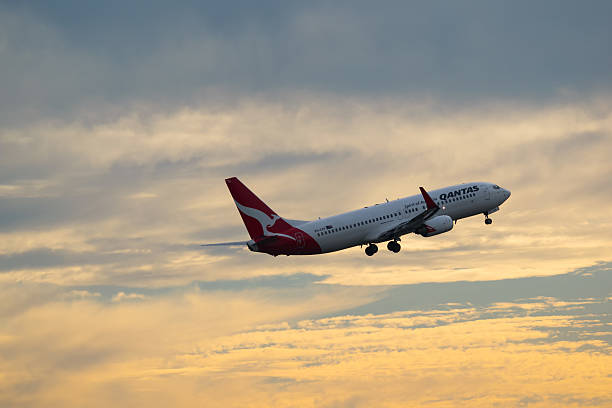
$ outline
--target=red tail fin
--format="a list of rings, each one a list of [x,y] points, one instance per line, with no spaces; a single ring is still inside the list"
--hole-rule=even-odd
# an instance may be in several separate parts
[[[234,200],[248,232],[251,238],[255,240],[263,236],[270,236],[292,227],[280,217],[251,191],[236,177],[232,177],[225,180],[229,190]]]

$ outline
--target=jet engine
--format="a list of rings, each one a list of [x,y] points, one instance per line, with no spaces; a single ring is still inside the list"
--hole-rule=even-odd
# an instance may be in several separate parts
[[[430,219],[425,222],[423,227],[418,230],[417,229],[417,233],[425,237],[429,237],[450,231],[453,227],[453,221],[451,217],[447,215],[440,215],[442,216],[437,216]]]

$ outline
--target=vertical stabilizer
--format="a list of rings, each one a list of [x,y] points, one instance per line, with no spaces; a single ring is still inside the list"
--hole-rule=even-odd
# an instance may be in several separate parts
[[[233,177],[225,180],[231,194],[242,218],[250,237],[254,240],[264,236],[271,236],[288,229],[292,227],[279,216],[242,183],[238,178]]]

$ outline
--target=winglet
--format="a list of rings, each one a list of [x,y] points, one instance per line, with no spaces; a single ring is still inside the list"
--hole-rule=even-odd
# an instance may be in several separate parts
[[[436,204],[430,196],[425,190],[423,187],[419,187],[420,190],[427,205],[427,209],[436,208],[438,208],[437,204]]]

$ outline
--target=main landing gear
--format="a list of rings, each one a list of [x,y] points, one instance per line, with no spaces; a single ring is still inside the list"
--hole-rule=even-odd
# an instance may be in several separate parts
[[[485,224],[488,225],[492,224],[493,220],[488,217],[488,213],[486,212],[484,213],[485,217]]]
[[[375,254],[378,250],[378,249],[377,245],[373,244],[370,244],[365,250],[366,255],[371,256]]]
[[[401,248],[400,244],[396,241],[389,241],[387,245],[388,250],[392,252],[397,253],[399,252]],[[367,246],[365,250],[366,255],[371,256],[378,252],[378,246],[372,243]]]
[[[394,253],[398,253],[399,252],[401,248],[400,244],[396,241],[389,241],[387,245],[388,250],[394,252]]]

